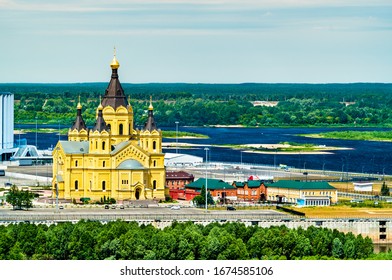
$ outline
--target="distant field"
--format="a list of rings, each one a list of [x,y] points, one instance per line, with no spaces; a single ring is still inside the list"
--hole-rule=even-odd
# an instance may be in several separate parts
[[[332,206],[330,207],[313,207],[295,208],[295,210],[305,213],[307,218],[392,218],[392,208],[368,208],[362,207],[338,206]]]

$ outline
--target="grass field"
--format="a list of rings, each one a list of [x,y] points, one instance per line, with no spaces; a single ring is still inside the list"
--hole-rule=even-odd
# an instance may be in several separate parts
[[[328,207],[313,207],[293,208],[296,210],[305,213],[307,218],[392,218],[392,206],[389,208],[384,208],[362,207],[338,206],[332,206]]]

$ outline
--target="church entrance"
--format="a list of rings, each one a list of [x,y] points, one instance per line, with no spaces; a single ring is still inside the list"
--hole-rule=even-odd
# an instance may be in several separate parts
[[[141,190],[140,188],[137,188],[135,192],[135,196],[136,200],[139,200],[140,196]]]

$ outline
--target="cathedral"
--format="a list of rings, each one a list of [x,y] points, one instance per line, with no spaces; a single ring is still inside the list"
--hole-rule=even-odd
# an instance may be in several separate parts
[[[131,200],[165,199],[165,178],[164,155],[162,151],[162,131],[158,129],[154,119],[152,100],[148,109],[148,118],[143,128],[139,130],[134,128],[132,107],[125,95],[118,76],[119,63],[115,55],[110,65],[112,72],[111,79],[96,111],[96,121],[94,127],[88,129],[82,117],[82,107],[79,100],[76,112],[76,118],[68,133],[68,141],[59,141],[53,151],[53,178],[52,182],[53,196],[62,199],[79,201],[83,200],[100,201],[113,197],[116,201]]]

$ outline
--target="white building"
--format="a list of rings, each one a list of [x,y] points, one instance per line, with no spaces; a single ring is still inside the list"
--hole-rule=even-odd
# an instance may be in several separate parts
[[[166,166],[172,167],[181,166],[194,166],[203,163],[203,159],[204,158],[186,154],[169,153],[165,153],[164,164]]]
[[[1,155],[0,161],[9,160],[9,158],[14,151],[13,149],[14,145],[14,94],[7,92],[0,92],[0,157]]]
[[[372,192],[373,184],[372,182],[354,182],[353,185],[354,185],[354,189],[355,191],[359,191]]]

